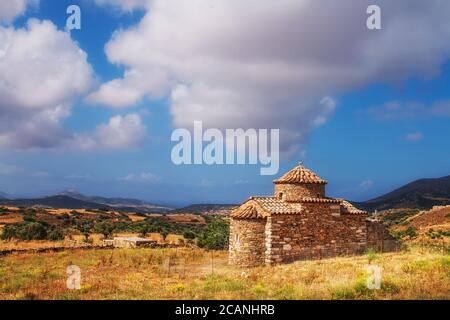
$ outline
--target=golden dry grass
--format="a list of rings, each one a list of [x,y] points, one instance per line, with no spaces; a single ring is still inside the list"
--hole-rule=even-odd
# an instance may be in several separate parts
[[[76,235],[67,236],[65,240],[58,241],[42,240],[31,240],[27,241],[23,240],[0,240],[0,250],[24,250],[46,248],[63,247],[61,246],[73,247],[74,245],[73,241],[85,245],[85,238],[82,234]],[[185,241],[183,235],[171,234],[168,235],[164,241],[163,237],[158,233],[149,233],[146,238],[157,241],[158,243],[165,244],[179,244]],[[89,235],[89,243],[93,245],[99,245],[103,244],[104,236],[101,234],[94,233],[94,234]],[[139,237],[139,233],[116,233],[112,236],[123,237]],[[0,224],[0,235],[3,227]]]
[[[0,259],[0,299],[450,299],[450,258],[448,254],[417,249],[405,252],[370,255],[373,264],[379,265],[382,269],[381,290],[370,290],[366,287],[368,256],[342,257],[316,261],[301,261],[290,264],[271,267],[239,268],[227,265],[227,252],[209,252],[199,249],[180,248],[178,249],[126,249],[104,250],[79,250],[56,253],[11,255]],[[81,290],[66,289],[66,267],[74,263],[81,268]]]
[[[23,222],[23,216],[19,214],[15,213],[9,213],[0,216],[0,224],[9,224]]]

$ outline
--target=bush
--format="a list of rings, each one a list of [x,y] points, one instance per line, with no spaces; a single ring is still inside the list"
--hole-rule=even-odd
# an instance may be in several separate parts
[[[14,238],[21,240],[43,240],[47,239],[47,227],[41,223],[37,222],[25,222],[18,224],[10,225],[6,225],[2,235],[2,239],[7,240]]]
[[[50,240],[55,241],[64,239],[64,234],[63,230],[54,228],[56,229],[52,229],[47,235],[47,239]]]
[[[199,247],[214,250],[221,250],[226,248],[228,244],[229,236],[229,224],[221,218],[216,218],[215,220],[205,227],[205,228],[200,234],[198,238],[198,243],[197,241]]]
[[[106,238],[108,238],[112,236],[114,229],[115,228],[113,224],[108,222],[100,222],[95,225],[94,228],[95,231],[100,233]]]
[[[186,239],[191,240],[196,238],[194,237],[196,237],[194,232],[187,230],[189,231],[185,231],[183,234],[183,237]]]
[[[416,238],[417,236],[416,228],[409,226],[406,230],[400,231],[395,234],[395,237],[400,240],[406,237],[407,237],[410,239]]]

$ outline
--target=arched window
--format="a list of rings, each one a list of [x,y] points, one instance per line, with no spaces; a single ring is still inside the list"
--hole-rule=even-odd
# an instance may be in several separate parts
[[[284,193],[282,192],[281,191],[278,195],[278,199],[282,200],[284,197]]]

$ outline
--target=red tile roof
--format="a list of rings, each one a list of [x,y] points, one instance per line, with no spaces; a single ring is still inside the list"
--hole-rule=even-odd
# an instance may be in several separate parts
[[[367,214],[367,212],[363,210],[361,210],[355,207],[349,202],[345,200],[341,199],[340,198],[341,208],[341,212],[344,214],[358,215],[362,215]]]
[[[301,183],[308,183],[325,184],[328,182],[321,178],[311,170],[306,168],[301,164],[284,174],[281,178],[272,181],[275,183],[292,183],[296,184]]]

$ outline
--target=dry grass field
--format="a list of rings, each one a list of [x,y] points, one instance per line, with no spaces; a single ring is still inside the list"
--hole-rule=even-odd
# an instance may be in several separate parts
[[[404,252],[377,254],[370,254],[354,257],[342,257],[312,261],[301,261],[290,264],[271,267],[243,268],[227,266],[227,251],[210,252],[199,249],[180,248],[176,249],[142,249],[78,250],[53,253],[12,255],[0,258],[0,299],[450,299],[450,256],[442,252],[434,252],[427,249],[414,248]],[[366,285],[369,260],[372,265],[379,265],[382,269],[381,289],[377,290],[369,290]],[[66,286],[66,267],[73,264],[81,268],[81,288],[77,290],[69,290]]]
[[[10,249],[21,250],[37,249],[48,248],[60,247],[64,246],[71,247],[74,245],[66,240],[57,241],[41,240],[31,240],[27,241],[21,240],[11,240],[7,241],[3,240],[0,240],[0,250],[12,250]],[[158,233],[149,233],[145,238],[157,241],[159,243],[174,244],[178,244],[182,241],[186,241],[182,235],[169,234],[164,241],[163,237]],[[93,245],[101,245],[103,242],[104,236],[100,234],[90,234],[89,237],[90,243]],[[117,233],[112,236],[125,237],[137,237],[140,235],[136,233]],[[76,241],[80,244],[84,244],[84,235],[74,235],[70,238]]]

